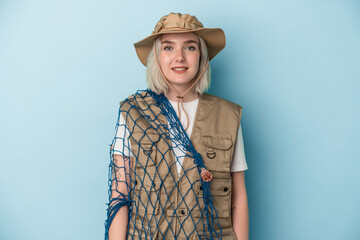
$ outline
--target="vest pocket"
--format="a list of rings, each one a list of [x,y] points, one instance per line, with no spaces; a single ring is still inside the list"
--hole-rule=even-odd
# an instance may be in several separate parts
[[[231,158],[230,160],[231,152],[230,150],[233,145],[231,135],[211,134],[206,134],[201,136],[202,146],[202,151],[205,165],[207,169],[216,171],[229,172],[230,168]]]
[[[128,239],[157,239],[158,232],[157,228],[157,221],[156,219],[159,213],[159,201],[158,197],[160,189],[160,181],[155,179],[143,181],[137,175],[135,178],[135,186],[132,195],[132,212],[131,217],[129,220],[129,226]]]
[[[139,216],[145,216],[146,214],[155,215],[159,213],[159,200],[160,178],[152,178],[147,174],[144,179],[140,177],[142,176],[136,175],[134,184],[135,184],[133,196],[134,205],[132,206],[134,207],[133,211],[135,214],[139,214]],[[151,217],[146,217],[146,220],[150,220]]]
[[[137,159],[138,161],[134,164],[136,164],[136,168],[141,168],[145,170],[146,168],[150,167],[154,167],[156,164],[156,153],[157,153],[155,144],[149,143],[144,143],[139,146],[138,158]]]
[[[222,229],[222,233],[221,235],[219,233],[219,237],[214,236],[214,239],[219,240],[236,240],[237,238],[235,233],[233,230],[233,228],[230,228],[226,229]],[[210,239],[210,234],[207,232],[200,232],[197,234],[196,232],[193,236],[192,240],[203,240]],[[222,234],[222,237],[221,236]]]
[[[230,217],[231,205],[231,178],[216,178],[212,180],[212,181],[210,190],[213,196],[213,202],[217,211],[218,211],[218,217],[221,218],[225,218]]]
[[[218,213],[218,218],[230,218],[231,206],[231,178],[218,178],[214,177],[211,181],[211,185],[210,190],[213,197],[213,202],[216,209]],[[200,212],[196,206],[193,211],[195,217],[201,217],[201,211],[202,213],[202,217],[206,217],[205,212],[203,212],[204,206],[204,202],[202,188],[200,182],[194,186],[197,188],[196,194],[197,196],[197,201],[199,205]]]
[[[133,137],[134,141],[134,145],[132,148],[133,153],[137,160],[135,163],[135,167],[137,168],[141,168],[145,170],[147,168],[153,166],[155,166],[157,162],[156,159],[157,152],[157,148],[156,144],[160,139],[160,135],[155,131],[151,131],[149,130],[145,132],[134,132]]]

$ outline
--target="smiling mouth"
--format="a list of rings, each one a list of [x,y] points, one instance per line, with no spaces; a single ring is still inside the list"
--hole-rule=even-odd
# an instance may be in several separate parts
[[[185,72],[188,68],[186,67],[183,67],[179,68],[170,68],[177,73],[181,73]]]

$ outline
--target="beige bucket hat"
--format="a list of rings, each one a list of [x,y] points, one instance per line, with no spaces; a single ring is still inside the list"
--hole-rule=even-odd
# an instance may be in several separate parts
[[[224,31],[220,28],[204,28],[202,23],[194,16],[188,14],[174,13],[170,13],[167,15],[162,17],[157,23],[151,35],[142,40],[138,42],[134,43],[135,48],[138,56],[143,65],[147,66],[147,60],[154,43],[154,41],[159,35],[167,33],[184,33],[191,32],[196,34],[200,36],[204,39],[208,49],[208,56],[210,61],[213,58],[224,48],[226,43]]]

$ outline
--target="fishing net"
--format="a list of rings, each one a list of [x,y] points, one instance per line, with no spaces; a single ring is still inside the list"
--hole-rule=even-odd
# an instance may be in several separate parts
[[[197,153],[181,124],[172,106],[164,95],[159,95],[149,90],[138,91],[121,103],[116,128],[116,133],[110,148],[109,182],[109,200],[107,214],[105,239],[108,239],[109,228],[115,216],[121,207],[128,206],[128,223],[127,227],[128,239],[152,239],[156,234],[161,239],[176,239],[181,234],[187,239],[195,232],[202,239],[222,239],[222,233],[218,217],[218,213],[213,203],[213,198],[210,192],[210,180],[201,155]],[[193,161],[192,168],[185,169],[180,163],[185,157]],[[188,178],[189,171],[196,172],[197,176],[196,180]],[[191,222],[193,229],[184,229],[185,222]],[[198,196],[190,204],[188,200],[190,196]],[[200,185],[201,197],[196,193]],[[177,167],[181,168],[182,175],[178,173]],[[125,121],[120,121],[121,114]]]

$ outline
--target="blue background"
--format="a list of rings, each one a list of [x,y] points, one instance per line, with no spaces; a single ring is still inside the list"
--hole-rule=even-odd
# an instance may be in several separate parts
[[[325,239],[360,240],[360,163],[359,159],[360,121],[359,81],[360,77],[360,2],[355,0],[296,0],[246,0],[240,1],[198,0],[166,1],[66,0],[38,1],[0,0],[0,240],[37,239],[103,239],[106,214],[109,145],[113,137],[119,102],[136,90],[145,88],[145,69],[137,58],[132,44],[150,34],[157,20],[171,11],[189,13],[198,17],[206,27],[222,27],[227,35],[227,46],[212,62],[213,84],[209,92],[243,105],[242,127],[249,170],[246,174],[250,214],[250,240],[272,239],[281,240]]]

